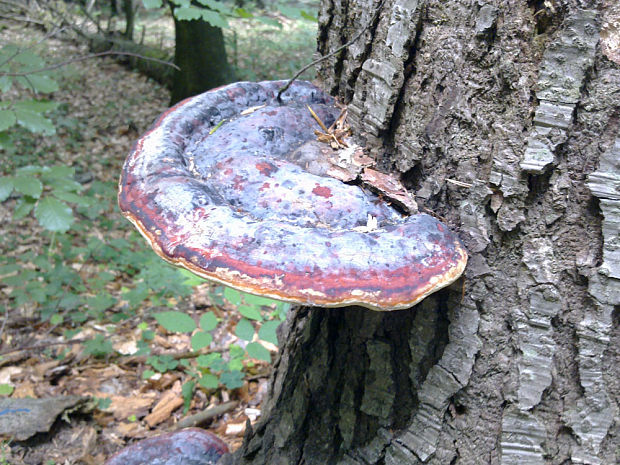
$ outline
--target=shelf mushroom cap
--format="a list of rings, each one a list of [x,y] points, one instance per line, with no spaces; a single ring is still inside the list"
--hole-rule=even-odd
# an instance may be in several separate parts
[[[250,293],[304,305],[334,307],[358,305],[382,312],[411,307],[430,294],[450,284],[463,273],[468,255],[455,234],[437,219],[425,214],[403,216],[375,194],[355,185],[346,184],[328,175],[330,165],[313,143],[317,126],[307,105],[328,125],[337,119],[340,112],[333,99],[308,82],[297,81],[283,94],[281,103],[274,98],[284,81],[258,83],[236,83],[187,99],[163,113],[147,133],[138,140],[124,165],[119,184],[119,203],[122,213],[136,226],[158,255],[169,262],[187,269],[204,278]]]

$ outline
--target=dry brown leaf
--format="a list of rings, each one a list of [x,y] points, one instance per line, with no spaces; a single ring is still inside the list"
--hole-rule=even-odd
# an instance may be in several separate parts
[[[383,173],[370,168],[365,168],[361,176],[362,182],[372,190],[385,197],[402,208],[409,213],[417,213],[418,208],[412,194],[407,191],[397,178],[392,175]]]
[[[226,424],[225,431],[224,429],[224,434],[228,436],[243,436],[245,432],[246,428],[246,422],[248,418],[246,415],[243,415],[238,418]]]
[[[144,415],[155,401],[157,394],[153,392],[151,393],[141,393],[137,396],[128,397],[120,396],[110,396],[103,393],[96,393],[95,397],[102,398],[111,398],[111,404],[106,410],[113,413],[114,417],[118,420],[124,420],[133,415],[139,417]]]
[[[147,436],[148,430],[138,422],[121,422],[116,425],[116,430],[119,435],[123,437],[138,438],[142,438]]]
[[[150,414],[145,417],[145,421],[151,428],[169,418],[172,412],[183,405],[183,399],[179,391],[173,387],[173,388],[165,392]]]
[[[25,381],[16,385],[14,390],[11,396],[13,398],[36,398],[35,388],[35,384],[30,381]]]
[[[42,378],[51,370],[56,367],[60,364],[60,360],[54,360],[46,362],[45,362],[38,364],[37,365],[33,367],[34,372],[37,376]]]

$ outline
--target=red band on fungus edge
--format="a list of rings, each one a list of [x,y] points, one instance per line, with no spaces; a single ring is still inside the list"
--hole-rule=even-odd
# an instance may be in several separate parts
[[[407,308],[457,279],[466,267],[467,255],[456,235],[434,218],[425,214],[403,216],[372,193],[327,176],[330,167],[316,147],[314,131],[318,127],[305,105],[309,105],[328,127],[340,114],[332,98],[308,82],[295,82],[282,98],[282,104],[274,99],[283,81],[258,83],[237,83],[185,100],[163,114],[148,132],[139,139],[125,162],[119,185],[119,204],[122,212],[139,230],[161,257],[202,277],[247,292],[305,305],[334,307],[358,305],[381,311]],[[377,228],[366,228],[369,216],[377,220]]]

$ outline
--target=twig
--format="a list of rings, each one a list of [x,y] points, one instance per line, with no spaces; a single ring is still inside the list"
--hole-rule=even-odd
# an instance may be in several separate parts
[[[281,101],[281,96],[292,84],[297,78],[307,70],[315,65],[332,57],[358,40],[366,31],[370,29],[377,19],[386,0],[381,0],[377,8],[377,10],[367,25],[359,31],[355,35],[351,40],[330,53],[315,60],[302,68],[281,88],[279,90],[276,96],[277,101]]]
[[[94,19],[84,6],[80,5],[80,9],[85,16],[96,26],[99,33],[103,35],[105,35],[105,31],[101,28],[99,22]]]
[[[130,52],[124,52],[111,50],[109,51],[101,52],[69,59],[62,62],[51,65],[35,70],[25,72],[13,73],[0,73],[0,75],[11,76],[26,76],[32,74],[53,70],[67,65],[68,64],[103,56],[116,55],[131,56],[143,59],[148,61],[152,61],[172,67],[180,71],[180,68],[174,64],[166,61],[144,56]]]
[[[216,406],[212,408],[184,418],[175,425],[174,424],[173,430],[177,430],[188,427],[198,426],[213,418],[224,414],[236,408],[239,403],[236,401],[231,401]]]
[[[0,351],[0,355],[22,351],[28,351],[47,348],[52,346],[65,345],[70,345],[85,342],[89,340],[85,338],[70,339],[72,340],[62,341],[48,342],[43,344],[39,344],[29,345],[14,348],[6,349]]]
[[[309,105],[307,105],[307,109],[308,109],[312,116],[319,125],[323,130],[326,134],[330,132],[329,131],[328,129],[322,121],[316,114]]]
[[[51,37],[58,33],[62,32],[64,28],[59,28],[56,30],[52,30],[44,35],[44,37],[39,40],[31,45],[25,48],[21,49],[17,49],[15,53],[6,58],[4,61],[0,62],[0,67],[1,67],[13,60],[16,57],[24,52],[29,50],[42,43]]]
[[[460,187],[469,188],[473,187],[473,184],[467,183],[453,179],[447,178],[446,181],[450,183]]]
[[[199,357],[199,356],[217,352],[217,353],[224,352],[228,349],[225,348],[211,348],[207,349],[193,352],[184,352],[157,354],[158,355],[167,355],[171,357],[176,360],[186,359]],[[131,355],[122,361],[123,364],[133,364],[146,363],[147,359],[150,356],[145,355],[131,356]]]
[[[2,14],[1,16],[0,14],[0,19],[13,21],[20,22],[30,23],[34,24],[38,26],[42,26],[46,25],[43,22],[32,19],[25,16],[10,15],[6,15]]]

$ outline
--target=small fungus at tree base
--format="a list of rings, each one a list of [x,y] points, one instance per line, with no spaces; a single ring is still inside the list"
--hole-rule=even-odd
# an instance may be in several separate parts
[[[445,225],[428,214],[403,215],[374,193],[357,185],[345,183],[329,174],[337,171],[324,150],[316,147],[316,116],[328,126],[337,121],[341,112],[334,99],[308,82],[294,82],[278,102],[275,97],[283,81],[257,83],[241,82],[222,87],[183,101],[162,114],[149,131],[140,138],[125,162],[119,185],[119,204],[122,212],[139,230],[164,260],[187,269],[202,277],[246,292],[304,305],[331,307],[358,305],[381,311],[409,308],[428,295],[455,281],[465,269],[467,255],[456,235]]]
[[[182,430],[163,434],[139,441],[126,447],[108,459],[104,465],[215,465],[221,456],[230,451],[226,443],[210,432],[197,428],[188,428]]]

